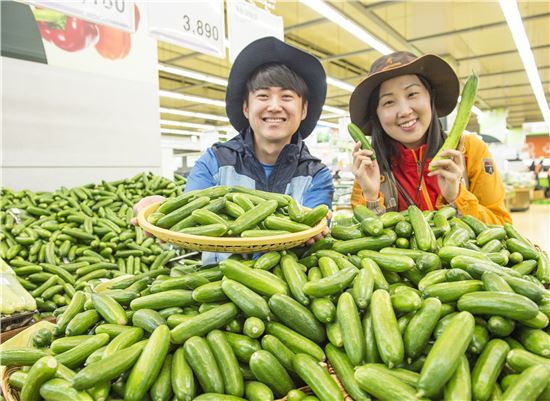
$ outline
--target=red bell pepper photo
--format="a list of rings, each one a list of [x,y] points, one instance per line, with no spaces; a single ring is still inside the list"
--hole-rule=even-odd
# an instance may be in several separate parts
[[[105,58],[112,60],[123,59],[128,55],[131,47],[131,34],[115,28],[100,25],[98,26],[99,32],[99,40],[95,46],[95,47],[99,54]],[[135,16],[135,30],[137,31],[139,25],[140,17],[138,8],[134,4]]]
[[[98,40],[99,33],[98,28],[95,24],[87,22],[71,16],[66,16],[61,13],[52,10],[40,9],[36,9],[33,11],[42,37],[47,41],[54,43],[60,49],[70,52],[76,52],[96,43]]]

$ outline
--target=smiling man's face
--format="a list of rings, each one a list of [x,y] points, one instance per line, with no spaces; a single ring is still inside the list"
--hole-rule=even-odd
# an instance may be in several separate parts
[[[256,144],[268,143],[284,145],[290,142],[292,137],[297,130],[301,123],[306,118],[307,112],[307,102],[294,91],[290,89],[284,89],[280,87],[271,87],[267,88],[261,88],[249,93],[247,100],[243,105],[243,113],[248,120],[254,134]]]

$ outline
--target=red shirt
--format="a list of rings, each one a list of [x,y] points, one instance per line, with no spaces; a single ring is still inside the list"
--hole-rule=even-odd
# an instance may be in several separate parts
[[[391,168],[395,178],[405,190],[409,196],[421,210],[432,210],[436,209],[436,201],[440,192],[437,180],[437,176],[430,177],[427,175],[429,171],[428,166],[431,159],[428,159],[425,164],[422,181],[419,183],[419,179],[426,150],[425,144],[414,150],[407,148],[399,143],[396,143],[397,154],[392,157]],[[399,192],[399,211],[407,209],[408,203]],[[419,184],[421,188],[418,190]]]

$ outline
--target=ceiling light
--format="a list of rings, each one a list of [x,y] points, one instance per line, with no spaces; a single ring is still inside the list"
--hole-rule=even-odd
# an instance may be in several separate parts
[[[204,113],[187,111],[183,110],[168,108],[160,107],[159,110],[162,114],[163,113],[178,115],[189,117],[208,119],[218,121],[229,122],[229,119],[227,117],[218,115]]]
[[[544,91],[531,48],[529,42],[519,11],[517,4],[515,0],[499,0],[500,5],[507,22],[526,72],[534,94],[546,124],[550,127],[550,110],[545,96]]]
[[[225,107],[225,101],[196,96],[183,94],[178,93],[164,90],[159,90],[159,94],[161,97],[165,97],[174,99],[187,101],[211,105],[219,107]]]
[[[216,127],[212,125],[204,124],[193,123],[169,120],[160,120],[160,125],[176,126],[188,128],[204,129],[209,130],[215,129]]]
[[[174,134],[184,136],[199,136],[201,132],[195,131],[191,131],[175,129],[163,128],[161,128],[161,133],[166,134]]]
[[[349,92],[353,92],[354,88],[354,86],[340,80],[333,78],[327,76],[326,80],[328,84],[339,88]]]
[[[393,50],[370,34],[357,24],[323,1],[319,0],[299,0],[304,4],[333,22],[356,37],[381,53],[385,55],[393,52]]]
[[[191,70],[185,69],[178,67],[169,66],[164,64],[158,64],[157,67],[159,71],[162,71],[176,75],[194,79],[201,81],[215,84],[226,87],[228,85],[228,81],[225,79]]]
[[[348,112],[339,108],[331,106],[325,105],[321,108],[324,110],[331,113],[337,114],[343,116],[348,114]]]

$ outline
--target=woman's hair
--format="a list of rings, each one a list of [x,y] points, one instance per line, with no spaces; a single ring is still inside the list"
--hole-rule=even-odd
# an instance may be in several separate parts
[[[284,64],[275,64],[266,64],[259,67],[252,73],[246,83],[246,88],[245,99],[242,101],[247,101],[249,92],[250,93],[263,88],[276,87],[292,90],[298,94],[302,99],[307,100],[309,95],[307,85],[302,77],[297,74]]]
[[[372,93],[368,104],[367,111],[368,115],[373,116],[371,120],[371,130],[372,144],[376,153],[381,172],[387,172],[391,171],[391,158],[396,152],[396,141],[391,138],[383,129],[377,115],[376,110],[378,105],[380,89],[380,84]],[[442,145],[447,135],[443,130],[436,111],[435,102],[435,97],[432,90],[431,85],[427,79],[422,76],[416,75],[430,94],[430,101],[432,113],[431,122],[428,131],[426,142],[426,155],[425,160],[434,156]]]

